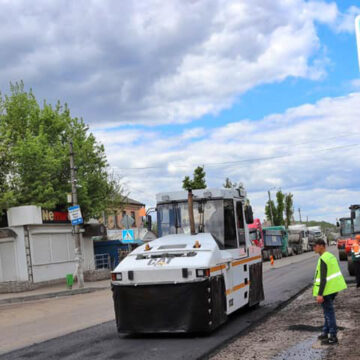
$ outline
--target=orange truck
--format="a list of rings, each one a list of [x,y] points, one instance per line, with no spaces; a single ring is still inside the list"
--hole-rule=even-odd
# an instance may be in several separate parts
[[[340,236],[337,240],[337,246],[339,253],[339,260],[342,261],[347,261],[347,256],[345,248],[346,246],[346,241],[351,239],[352,233],[352,221],[351,217],[344,217],[339,219],[338,225],[340,230]]]
[[[348,269],[349,275],[354,276],[355,275],[355,271],[353,261],[352,263],[351,249],[354,242],[355,238],[356,235],[360,234],[360,205],[356,204],[358,205],[352,205],[349,207],[351,215],[351,234],[345,241],[345,251],[347,259]]]

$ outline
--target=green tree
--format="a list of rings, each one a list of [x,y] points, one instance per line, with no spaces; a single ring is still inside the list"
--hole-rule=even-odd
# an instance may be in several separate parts
[[[185,176],[184,180],[183,181],[183,189],[187,190],[204,189],[206,188],[206,182],[205,178],[206,174],[204,170],[204,167],[198,166],[194,171],[193,175],[193,179],[191,180],[189,176]]]
[[[285,193],[284,195],[280,189],[276,194],[277,205],[276,218],[274,218],[274,221],[275,225],[279,226],[280,225],[284,225],[284,211],[285,207],[284,203]]]
[[[273,200],[269,201],[268,200],[265,206],[265,214],[268,221],[271,221],[273,218],[273,223],[275,220],[276,217],[277,219],[276,212],[277,210],[275,204]]]
[[[59,101],[54,107],[45,102],[40,106],[31,90],[26,92],[22,83],[10,84],[10,93],[7,97],[0,95],[0,209],[5,209],[11,206],[27,205],[31,204],[51,209],[66,210],[67,206],[66,194],[71,192],[69,156],[69,140],[72,138],[75,156],[75,165],[77,169],[78,200],[85,218],[96,217],[100,215],[112,201],[117,201],[121,195],[121,189],[108,175],[108,166],[103,145],[99,144],[92,133],[88,133],[88,129],[83,120],[70,117],[70,111],[66,105],[62,106]]]
[[[284,225],[287,227],[290,225],[293,214],[293,194],[289,193],[288,194],[284,193],[280,190],[276,194],[276,203],[271,199],[271,208],[273,216],[273,225],[277,226]],[[270,202],[268,200],[265,207],[265,214],[268,221],[271,221]],[[285,220],[283,219],[285,214]]]
[[[267,220],[271,221],[271,214],[272,212],[273,224],[275,226],[279,226],[284,224],[283,214],[284,208],[284,194],[283,194],[280,189],[276,194],[276,198],[277,202],[276,205],[273,200],[269,201],[267,201],[265,208],[265,212],[267,219]],[[271,210],[270,207],[270,203],[271,205]]]
[[[293,194],[291,193],[289,193],[285,195],[285,224],[287,228],[291,223],[293,216]]]
[[[121,177],[111,173],[108,177],[108,198],[107,205],[105,211],[106,214],[110,214],[117,215],[123,210],[129,194],[125,189],[121,181]]]

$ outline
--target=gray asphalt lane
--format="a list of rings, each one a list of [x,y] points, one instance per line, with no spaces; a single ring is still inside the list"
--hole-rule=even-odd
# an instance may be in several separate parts
[[[269,314],[280,305],[294,296],[311,283],[317,259],[311,258],[299,263],[273,269],[264,273],[264,282],[266,299],[259,308],[249,311],[240,311],[230,317],[227,323],[209,336],[184,336],[174,335],[130,337],[117,335],[114,321],[109,322],[38,344],[0,356],[0,360],[21,359],[67,359],[71,360],[80,359],[135,359],[139,360],[146,359],[200,359],[221,345],[227,342],[253,324],[257,322]]]

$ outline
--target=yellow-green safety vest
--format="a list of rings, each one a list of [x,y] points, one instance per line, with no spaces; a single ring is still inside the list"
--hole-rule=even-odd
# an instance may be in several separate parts
[[[324,290],[323,295],[324,296],[339,292],[346,289],[347,287],[345,280],[341,272],[337,259],[334,255],[329,252],[324,252],[319,258],[315,274],[314,281],[313,292],[313,296],[317,296],[319,291],[321,274],[320,273],[321,260],[323,260],[327,266],[327,272],[326,285]]]

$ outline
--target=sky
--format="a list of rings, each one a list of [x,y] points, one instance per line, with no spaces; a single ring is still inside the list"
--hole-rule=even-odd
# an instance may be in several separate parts
[[[38,100],[67,103],[73,117],[82,117],[96,137],[105,147],[111,173],[120,178],[132,198],[154,207],[156,192],[181,190],[183,176],[191,175],[196,166],[205,166],[207,186],[211,188],[222,187],[226,177],[245,186],[256,217],[263,219],[269,189],[273,197],[278,189],[293,194],[296,221],[299,207],[303,218],[335,222],[337,217],[348,216],[350,204],[360,203],[360,79],[353,19],[360,13],[360,3],[356,1],[252,0],[152,0],[112,1],[106,0],[50,1],[0,0],[0,89],[3,94],[9,92],[9,83],[23,80],[27,89],[31,88]]]

